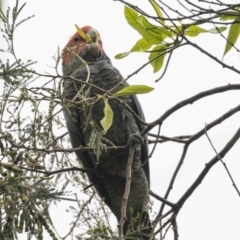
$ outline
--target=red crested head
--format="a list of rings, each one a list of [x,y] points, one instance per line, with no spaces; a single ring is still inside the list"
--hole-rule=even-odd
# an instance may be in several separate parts
[[[100,51],[104,53],[103,47],[100,35],[95,29],[90,26],[85,26],[80,29],[84,32],[84,33],[89,35],[91,38],[95,40],[95,42],[93,41],[88,42],[80,36],[81,35],[77,32],[74,34],[64,48],[62,52],[62,59],[64,64],[68,64],[76,55],[81,55],[84,51],[84,56],[87,52],[88,53],[94,57],[94,55],[98,54]]]

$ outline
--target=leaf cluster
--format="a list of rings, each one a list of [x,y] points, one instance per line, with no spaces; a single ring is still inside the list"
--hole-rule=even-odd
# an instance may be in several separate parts
[[[152,6],[156,14],[156,17],[151,16],[134,6],[124,1],[120,1],[126,4],[124,9],[125,17],[129,25],[142,36],[128,52],[120,53],[115,56],[116,59],[121,59],[127,56],[131,53],[138,52],[143,52],[148,53],[148,60],[152,67],[154,73],[155,73],[162,69],[169,62],[172,52],[179,47],[186,45],[187,39],[189,38],[196,37],[203,33],[221,34],[228,28],[223,24],[227,21],[230,26],[223,55],[223,57],[229,52],[236,42],[240,34],[239,15],[239,10],[238,6],[232,6],[229,12],[229,8],[225,11],[214,12],[214,15],[205,19],[200,17],[200,20],[194,20],[189,23],[190,17],[181,18],[181,17],[175,19],[171,18],[165,10],[154,0],[149,0],[149,2]],[[199,25],[212,23],[215,27],[207,30]],[[183,19],[189,21],[184,23]],[[217,18],[219,22],[215,22]]]

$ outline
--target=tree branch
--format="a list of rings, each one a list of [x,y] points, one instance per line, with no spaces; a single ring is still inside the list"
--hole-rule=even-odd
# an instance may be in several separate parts
[[[94,169],[79,168],[77,167],[67,168],[54,171],[48,172],[50,171],[44,171],[36,169],[27,168],[22,166],[17,166],[20,168],[28,171],[40,173],[47,175],[45,176],[50,176],[56,174],[64,172],[74,171],[85,172],[85,173],[88,172],[92,172],[100,174],[104,174],[101,171]]]
[[[163,122],[165,120],[173,113],[183,107],[189,104],[192,104],[202,98],[216,94],[228,91],[235,90],[240,90],[240,84],[228,84],[228,85],[215,88],[204,91],[197,94],[178,103],[169,109],[160,117],[156,120],[149,124],[141,133],[142,137],[143,136],[147,133],[153,128],[157,125],[160,124],[160,126]]]
[[[217,155],[208,162],[205,167],[196,179],[189,188],[178,201],[176,204],[177,204],[178,208],[178,213],[180,209],[186,201],[200,184],[205,177],[209,171],[219,160],[219,155],[221,159],[222,158],[225,158],[224,157],[228,152],[235,144],[239,139],[240,137],[240,128],[239,128],[234,135],[221,151],[220,151],[218,155]]]
[[[127,164],[126,173],[126,181],[125,190],[122,201],[121,214],[121,218],[118,224],[119,234],[119,240],[121,240],[123,235],[123,228],[124,222],[125,222],[127,218],[126,215],[127,203],[130,191],[131,181],[131,176],[132,164],[134,152],[134,146],[130,146],[129,148],[129,152]]]
[[[235,189],[238,195],[239,196],[240,196],[240,192],[229,170],[230,169],[228,169],[226,164],[219,155],[212,142],[210,138],[207,133],[207,129],[205,127],[205,134],[208,140],[214,151],[216,155],[217,156],[224,167],[233,185],[233,186]],[[206,126],[207,128],[207,125]]]

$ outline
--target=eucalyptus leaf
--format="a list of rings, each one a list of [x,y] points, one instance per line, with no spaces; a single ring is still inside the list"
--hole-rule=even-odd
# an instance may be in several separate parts
[[[150,33],[152,32],[148,30],[144,24],[144,21],[146,24],[146,20],[147,21],[145,17],[141,15],[139,16],[137,12],[134,10],[126,6],[125,7],[124,9],[125,17],[129,25],[137,31],[141,36],[147,40],[152,40],[153,38],[160,43],[163,39],[161,35],[160,34],[156,36],[157,35]]]
[[[146,51],[156,42],[152,41],[147,41],[146,39],[142,38],[138,40],[129,52],[126,52],[118,54],[114,57],[117,59],[121,59],[127,56],[132,52],[141,52]]]
[[[160,45],[156,46],[156,47],[152,49],[152,51],[149,56],[149,61],[153,60],[150,64],[151,64],[153,68],[153,72],[155,73],[159,71],[162,68],[164,61],[166,49],[166,46]],[[158,58],[155,57],[159,56]],[[156,58],[155,60],[152,59]]]
[[[155,89],[146,85],[130,85],[132,86],[128,86],[122,89],[113,95],[116,97],[125,96],[136,94],[143,94],[151,92],[151,91]]]
[[[221,27],[219,27],[207,30],[207,31],[211,33],[216,34],[220,33],[226,30],[228,28],[223,26]]]
[[[208,33],[217,34],[226,30],[227,28],[223,26],[224,27],[220,27],[209,29],[208,30],[200,27],[196,25],[191,25],[191,26],[185,29],[184,31],[184,35],[192,37],[195,37],[202,33]]]
[[[153,0],[149,0],[149,1],[154,9],[156,13],[159,18],[159,21],[163,24],[164,24],[164,20],[163,19],[162,20],[163,16],[161,9],[157,3]]]
[[[168,37],[172,37],[172,34],[167,28],[163,27],[157,26],[149,22],[145,16],[141,15],[138,18],[138,22],[142,25],[147,32],[149,32],[152,36],[153,37],[161,41]],[[159,41],[158,42],[159,44]]]
[[[107,98],[103,98],[104,104],[104,108],[103,110],[104,116],[102,120],[100,122],[102,126],[104,131],[107,132],[108,130],[111,126],[113,122],[113,112],[110,105],[109,106],[108,100]]]
[[[224,16],[223,14],[220,18],[220,20],[225,21],[230,20],[234,20],[238,17],[239,13],[231,11],[227,12],[224,12]]]
[[[190,26],[184,30],[184,35],[192,37],[198,36],[200,33],[204,33],[208,32],[207,30],[197,26],[198,25],[192,25]]]
[[[171,38],[173,34],[167,28],[163,27],[157,26],[149,22],[143,15],[139,15],[136,11],[126,6],[125,7],[124,9],[125,17],[130,26],[132,26],[142,37],[142,38],[138,40],[129,52],[125,52],[117,54],[115,57],[117,59],[121,59],[129,55],[130,53],[135,52],[143,52],[148,50],[154,45],[158,45],[163,42],[163,40],[167,38]],[[151,0],[151,4],[154,4],[154,1]]]
[[[236,42],[239,36],[240,32],[240,24],[236,22],[240,22],[240,17],[239,17],[237,18],[233,21],[229,30],[229,31],[226,43],[225,48],[223,55],[223,57],[230,51],[232,47]]]
[[[120,59],[124,58],[130,54],[132,52],[122,52],[124,53],[120,53],[116,55],[115,54],[115,59]]]

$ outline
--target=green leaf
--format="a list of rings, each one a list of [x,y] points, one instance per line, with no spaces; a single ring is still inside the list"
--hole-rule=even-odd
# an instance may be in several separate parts
[[[207,30],[209,32],[215,34],[217,34],[226,30],[228,28],[226,27],[222,26],[224,27],[219,27]]]
[[[225,47],[224,53],[223,54],[223,58],[226,55],[228,51],[230,51],[232,47],[236,42],[239,36],[240,32],[240,24],[238,23],[234,24],[235,22],[239,22],[240,21],[240,17],[239,17],[234,20],[236,21],[233,21],[229,30],[229,31],[226,44]]]
[[[207,30],[202,28],[195,25],[191,25],[191,26],[184,30],[184,35],[192,37],[195,37],[202,33],[208,33],[208,32],[210,33],[217,34],[226,30],[226,27],[220,27]]]
[[[160,43],[163,39],[161,35],[160,34],[158,35],[157,36],[152,34],[150,30],[149,32],[144,25],[143,27],[142,19],[144,18],[142,15],[138,16],[138,13],[134,10],[126,6],[125,6],[124,10],[126,21],[127,19],[128,24],[136,30],[141,36],[147,40],[152,40],[153,38]]]
[[[108,104],[108,100],[107,98],[103,98],[104,104],[104,108],[103,110],[104,116],[102,120],[100,122],[102,126],[104,131],[107,132],[110,127],[111,127],[113,120],[113,112],[110,105]]]
[[[195,25],[191,25],[191,26],[184,30],[184,35],[192,37],[198,36],[200,33],[205,33],[208,31]]]
[[[154,37],[159,40],[163,40],[168,37],[172,37],[172,32],[170,32],[167,28],[163,27],[160,27],[155,25],[151,23],[142,15],[141,14],[138,18],[138,22]],[[159,44],[159,41],[158,42]]]
[[[149,1],[154,9],[157,15],[158,16],[161,23],[164,24],[164,20],[161,20],[162,17],[163,19],[163,15],[161,9],[157,3],[153,0],[149,0]]]
[[[240,14],[236,12],[224,12],[224,16],[223,14],[220,18],[220,20],[225,21],[230,20],[234,20],[239,16],[236,16]]]
[[[162,67],[164,62],[165,54],[163,53],[165,53],[167,49],[166,46],[160,45],[159,45],[153,48],[151,53],[150,54],[148,59],[150,60],[148,61],[154,60],[152,59],[157,58],[155,59],[155,60],[150,63],[151,64],[153,68],[153,72],[155,73],[159,71]],[[158,55],[159,57],[158,58],[155,57],[157,57]],[[160,55],[162,56],[160,56],[159,55]]]
[[[130,51],[131,52],[140,52],[148,50],[153,44],[157,44],[153,41],[147,41],[146,39],[142,38],[141,39],[140,38],[132,48]]]
[[[139,33],[143,38],[139,39],[132,48],[129,52],[125,52],[117,54],[115,57],[117,59],[121,59],[127,56],[132,52],[141,52],[146,51],[152,47],[153,45],[157,45],[161,43],[164,39],[168,37],[172,37],[172,33],[165,28],[166,27],[161,27],[151,24],[143,15],[139,15],[136,11],[126,6],[125,6],[124,10],[125,16],[128,22],[133,28],[139,32]]]
[[[124,58],[130,54],[130,52],[122,52],[124,53],[120,53],[116,55],[115,54],[115,59],[120,59]]]
[[[82,29],[78,27],[79,26],[75,24],[75,26],[77,30],[77,31],[82,38],[86,41],[88,42],[91,41],[91,37],[87,34],[84,33]]]
[[[125,17],[129,25],[136,30],[142,35],[141,33],[144,33],[145,29],[141,26],[137,20],[138,18],[138,12],[137,12],[134,10],[126,6],[125,5],[124,10]]]
[[[136,42],[136,43],[129,52],[126,52],[118,54],[114,57],[117,59],[121,59],[127,56],[132,52],[142,52],[148,50],[154,43],[154,41],[147,41],[146,39],[142,38],[141,39]]]
[[[136,94],[142,94],[151,92],[154,88],[150,87],[146,85],[130,85],[132,86],[128,86],[122,89],[116,93],[113,95],[117,97],[123,96],[126,96]]]

